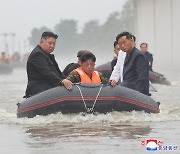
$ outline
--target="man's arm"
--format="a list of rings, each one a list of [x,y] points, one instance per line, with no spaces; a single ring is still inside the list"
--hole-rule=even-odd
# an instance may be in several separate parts
[[[72,73],[71,71],[69,75],[68,75],[66,79],[72,82],[73,83],[77,83],[81,82],[80,76],[79,75],[76,71],[72,71]]]
[[[52,65],[48,63],[48,62],[45,55],[43,53],[37,52],[31,59],[30,61],[29,59],[29,63],[34,66],[34,67],[41,77],[43,79],[55,86],[59,85],[59,84],[62,79],[52,70],[56,68],[55,67],[52,63]]]
[[[121,62],[121,57],[120,53],[119,53],[116,65],[115,65],[111,75],[110,78],[110,80],[116,80],[114,81],[118,82],[121,76],[121,70],[122,72],[121,67],[122,60]]]

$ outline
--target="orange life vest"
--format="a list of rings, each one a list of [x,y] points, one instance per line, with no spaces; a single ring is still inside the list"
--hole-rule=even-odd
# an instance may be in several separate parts
[[[101,83],[101,78],[100,80],[99,73],[96,71],[92,72],[92,79],[90,79],[88,75],[83,71],[81,67],[74,70],[77,72],[78,72],[79,76],[80,74],[81,83],[87,83],[85,84],[94,83]]]

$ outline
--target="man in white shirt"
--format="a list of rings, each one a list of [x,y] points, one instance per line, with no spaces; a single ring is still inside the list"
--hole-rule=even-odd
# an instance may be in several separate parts
[[[114,50],[118,50],[119,48],[119,52],[115,52],[118,53],[117,61],[116,65],[115,65],[111,75],[110,78],[112,87],[113,86],[114,86],[119,82],[117,81],[121,81],[122,83],[123,75],[123,68],[124,62],[126,55],[126,53],[121,50],[120,49],[119,44],[118,46],[118,42],[114,47]]]
[[[110,77],[111,85],[113,86],[117,85],[118,82],[122,82],[123,80],[123,73],[124,61],[126,56],[126,52],[122,52],[124,51],[120,50],[120,47],[117,41],[115,41],[114,44],[114,50],[118,50],[119,48],[119,52],[115,51],[115,53],[119,53],[117,54],[118,56],[117,61],[116,65],[115,65],[111,75]],[[133,34],[133,36],[132,36],[135,43],[136,39],[136,38]]]
[[[117,40],[121,50],[127,53],[126,54],[126,55],[123,66],[123,80],[121,83],[122,86],[125,87],[138,91],[146,95],[149,95],[149,74],[148,61],[144,55],[140,50],[135,47],[135,40],[132,34],[128,32],[123,32],[119,34],[118,34],[116,38],[116,40]],[[114,86],[116,85],[116,82],[112,82],[111,80],[111,85]]]

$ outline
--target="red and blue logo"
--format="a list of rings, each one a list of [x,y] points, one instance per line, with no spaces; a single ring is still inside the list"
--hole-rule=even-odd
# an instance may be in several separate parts
[[[146,150],[150,151],[154,151],[158,150],[158,141],[153,139],[149,140],[146,140]]]
[[[140,143],[142,146],[146,146],[146,150],[149,151],[176,151],[178,150],[178,146],[175,144],[169,144],[167,145],[166,143],[166,146],[162,140],[152,139],[148,139],[146,140],[141,140]]]

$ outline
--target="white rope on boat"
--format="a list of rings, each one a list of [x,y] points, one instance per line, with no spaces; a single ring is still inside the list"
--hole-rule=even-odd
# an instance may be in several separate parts
[[[102,89],[102,85],[101,85],[98,93],[95,99],[92,107],[90,108],[88,108],[84,99],[84,97],[82,93],[81,88],[77,85],[75,85],[79,90],[82,100],[84,104],[85,108],[88,114],[89,113],[93,113],[94,112],[94,108],[98,98]]]

